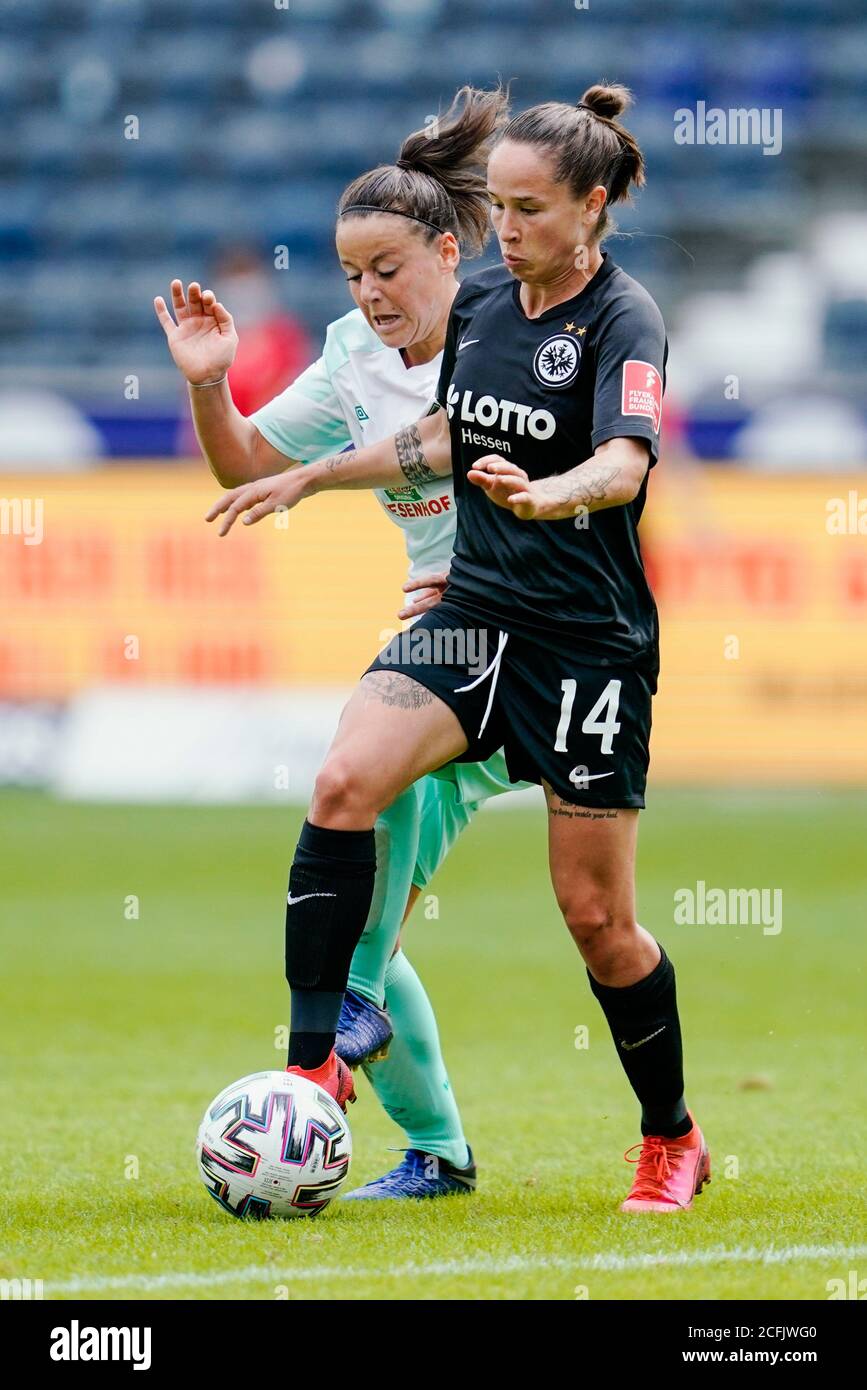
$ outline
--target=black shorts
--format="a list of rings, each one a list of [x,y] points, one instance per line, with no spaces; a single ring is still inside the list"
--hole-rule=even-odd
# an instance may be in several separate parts
[[[652,697],[656,690],[655,661],[644,667],[583,665],[578,649],[574,659],[565,658],[537,641],[481,623],[477,624],[445,601],[420,617],[410,628],[394,637],[367,670],[408,675],[443,700],[457,715],[470,745],[457,762],[483,762],[502,746],[511,780],[547,783],[567,802],[591,807],[642,808],[648,768]]]

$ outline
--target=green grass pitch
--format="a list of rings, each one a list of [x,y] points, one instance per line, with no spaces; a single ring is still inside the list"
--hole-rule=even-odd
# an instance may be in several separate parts
[[[826,1299],[828,1280],[867,1276],[863,1189],[865,796],[814,792],[781,795],[656,793],[642,818],[638,883],[640,920],[662,940],[676,964],[686,1044],[688,1097],[710,1142],[715,1176],[690,1213],[628,1218],[617,1212],[631,1175],[621,1153],[638,1138],[637,1109],[547,885],[544,814],[528,810],[480,815],[435,881],[439,919],[412,921],[404,942],[437,1007],[450,1072],[481,1173],[476,1196],[416,1204],[333,1205],[314,1221],[236,1223],[209,1199],[194,1167],[194,1135],[205,1105],[225,1084],[249,1072],[283,1064],[273,1036],[288,1014],[282,970],[283,895],[301,809],[65,806],[24,792],[0,796],[5,867],[2,988],[2,1184],[0,1278],[43,1279],[46,1298],[329,1299]],[[701,879],[710,886],[781,888],[784,925],[777,936],[754,926],[675,926],[673,893]],[[354,1184],[392,1167],[401,1140],[362,1078],[350,1117],[355,1141]],[[578,1026],[589,1026],[589,1048],[575,1048]],[[139,898],[139,918],[124,915],[129,895]]]

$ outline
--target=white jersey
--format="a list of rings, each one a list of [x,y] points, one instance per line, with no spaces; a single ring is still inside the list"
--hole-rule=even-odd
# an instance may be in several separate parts
[[[263,436],[284,455],[306,463],[354,444],[358,447],[378,442],[423,417],[436,397],[442,354],[425,364],[407,368],[399,351],[384,345],[357,308],[329,325],[322,355],[282,393],[250,417]],[[404,530],[411,578],[449,569],[454,542],[456,518],[452,477],[448,476],[409,486],[374,490],[387,515]]]

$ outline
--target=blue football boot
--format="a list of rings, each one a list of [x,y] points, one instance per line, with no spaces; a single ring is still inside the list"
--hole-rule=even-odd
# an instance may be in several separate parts
[[[355,991],[347,989],[341,1009],[334,1048],[338,1056],[344,1060],[350,1068],[355,1068],[363,1063],[376,1061],[386,1056],[393,1034],[390,1017],[385,1009],[381,1009]]]
[[[344,1200],[363,1199],[421,1199],[471,1193],[476,1189],[477,1174],[472,1152],[468,1147],[469,1162],[461,1169],[444,1159],[415,1149],[408,1149],[400,1165],[383,1176],[347,1194]]]

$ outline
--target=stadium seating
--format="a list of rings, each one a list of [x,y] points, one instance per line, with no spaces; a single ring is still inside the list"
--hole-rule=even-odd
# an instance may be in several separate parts
[[[746,0],[697,7],[692,0],[608,0],[589,14],[562,0],[296,0],[253,5],[231,0],[0,0],[0,307],[5,329],[0,348],[0,386],[11,387],[40,363],[53,366],[58,389],[82,395],[81,366],[107,371],[121,354],[132,370],[149,365],[163,401],[174,400],[177,386],[149,305],[171,272],[208,278],[215,255],[229,243],[247,240],[269,255],[276,244],[289,245],[292,265],[275,289],[318,339],[328,318],[349,303],[333,262],[333,209],[342,187],[357,171],[393,157],[401,136],[439,109],[458,85],[510,79],[516,105],[551,98],[577,100],[584,85],[598,76],[628,82],[638,98],[632,124],[647,153],[650,182],[636,207],[619,210],[615,255],[670,307],[714,289],[760,254],[796,249],[802,232],[815,219],[817,182],[825,199],[846,204],[847,154],[863,162],[867,75],[867,23],[860,0],[766,0],[759,12]],[[710,105],[780,107],[784,112],[784,157],[766,158],[756,146],[676,146],[672,136],[673,110],[704,100]],[[832,375],[857,358],[864,373],[865,289],[860,282],[850,295],[834,287],[817,348]],[[106,315],[95,286],[107,276],[127,286]],[[130,116],[138,120],[137,139],[124,126]]]

